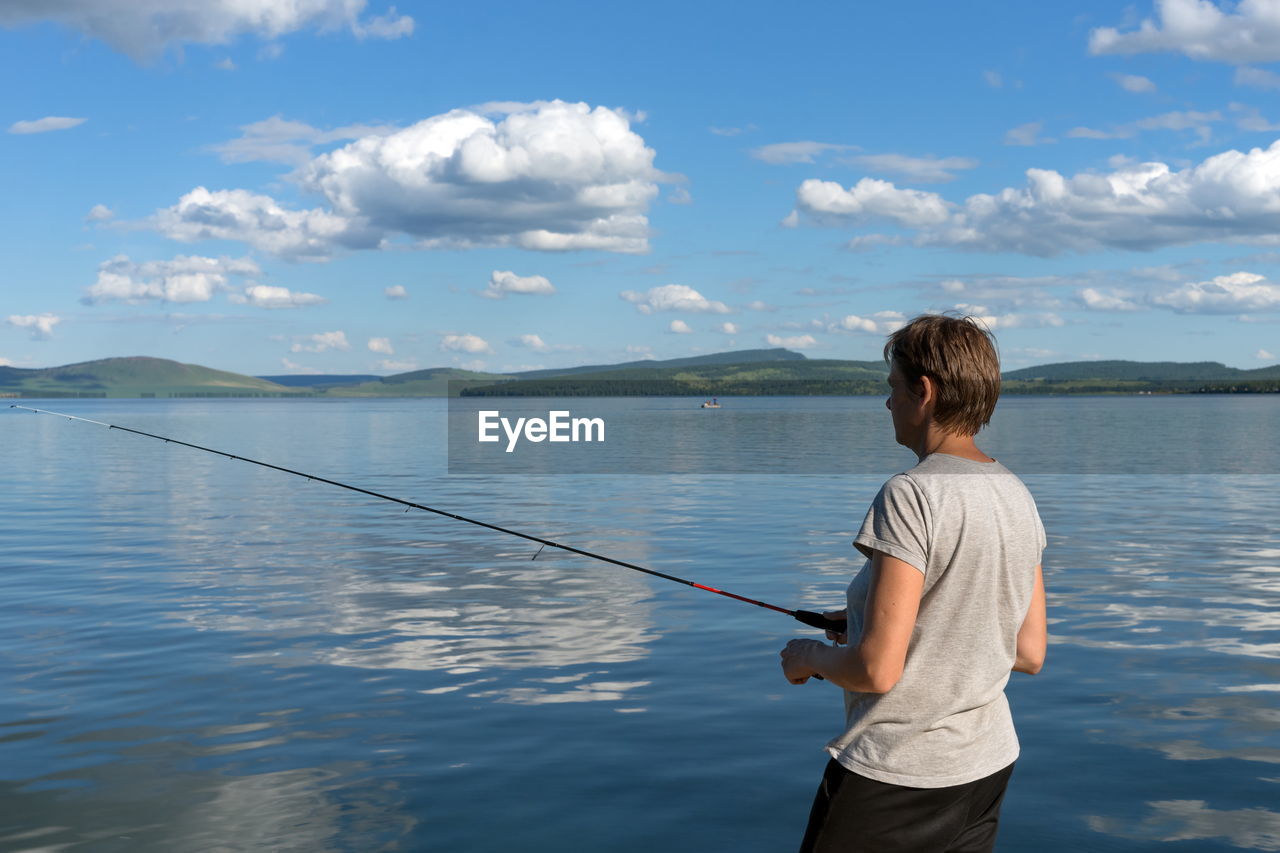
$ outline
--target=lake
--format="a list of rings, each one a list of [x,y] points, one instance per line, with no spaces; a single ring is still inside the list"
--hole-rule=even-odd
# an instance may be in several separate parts
[[[783,615],[476,527],[247,464],[100,427],[3,408],[0,703],[0,851],[442,850],[783,851],[796,848],[826,757],[822,747],[843,722],[840,691],[827,684],[787,685],[776,657],[789,637],[816,634]],[[978,444],[1025,477],[1048,530],[1049,657],[1040,676],[1013,675],[1008,690],[1023,751],[1003,809],[1000,851],[1280,851],[1280,398],[1246,396],[1006,398]],[[530,533],[789,608],[834,608],[861,561],[849,543],[880,483],[915,460],[897,445],[881,398],[743,398],[703,411],[693,398],[575,400],[571,408],[605,419],[609,456],[580,446],[514,460],[466,457],[445,400],[70,400],[21,402],[215,447]],[[562,401],[502,401],[493,408],[547,412]],[[453,401],[463,430],[480,402]]]

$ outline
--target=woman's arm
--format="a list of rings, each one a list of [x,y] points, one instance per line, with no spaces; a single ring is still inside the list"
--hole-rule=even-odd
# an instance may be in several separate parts
[[[856,645],[840,647],[827,646],[817,640],[799,639],[790,641],[781,654],[784,673],[791,683],[801,684],[816,674],[847,690],[868,693],[886,693],[897,683],[903,672],[907,650],[916,619],[924,580],[924,574],[906,562],[876,551],[872,559],[870,585],[865,606],[862,635]]]
[[[1043,577],[1042,566],[1038,565],[1035,570],[1035,580],[1031,602],[1017,636],[1016,655],[1013,671],[1035,674],[1041,670],[1046,655],[1047,637],[1046,598]]]

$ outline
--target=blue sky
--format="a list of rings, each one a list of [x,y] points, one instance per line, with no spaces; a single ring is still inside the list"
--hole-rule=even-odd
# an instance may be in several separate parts
[[[786,345],[813,358],[878,359],[885,333],[922,311],[959,310],[984,318],[996,331],[1007,368],[1076,359],[1211,360],[1251,368],[1280,362],[1280,8],[1268,0],[1050,4],[925,2],[901,11],[865,4],[777,3],[486,3],[483,13],[459,5],[340,0],[64,0],[11,0],[0,7],[0,72],[9,85],[0,122],[5,178],[0,363],[34,368],[121,355],[152,355],[247,373],[392,373],[440,365],[504,371]]]

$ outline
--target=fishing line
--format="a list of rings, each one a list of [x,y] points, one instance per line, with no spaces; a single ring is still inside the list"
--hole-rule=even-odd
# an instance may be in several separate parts
[[[416,509],[521,538],[542,545],[534,559],[547,547],[551,547],[702,590],[787,615],[811,627],[845,633],[847,621],[828,619],[820,613],[804,610],[794,610],[739,595],[649,568],[504,527],[334,480],[219,450],[131,428],[58,412],[12,404],[10,407],[87,423],[146,437],[245,462],[395,503],[410,509]]]

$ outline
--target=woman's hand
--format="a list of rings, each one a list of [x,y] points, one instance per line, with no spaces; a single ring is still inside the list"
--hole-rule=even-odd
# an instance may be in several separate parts
[[[809,661],[809,654],[814,647],[825,648],[822,643],[816,640],[804,638],[791,639],[780,653],[783,672],[789,682],[797,685],[806,683],[808,679],[818,673]]]

